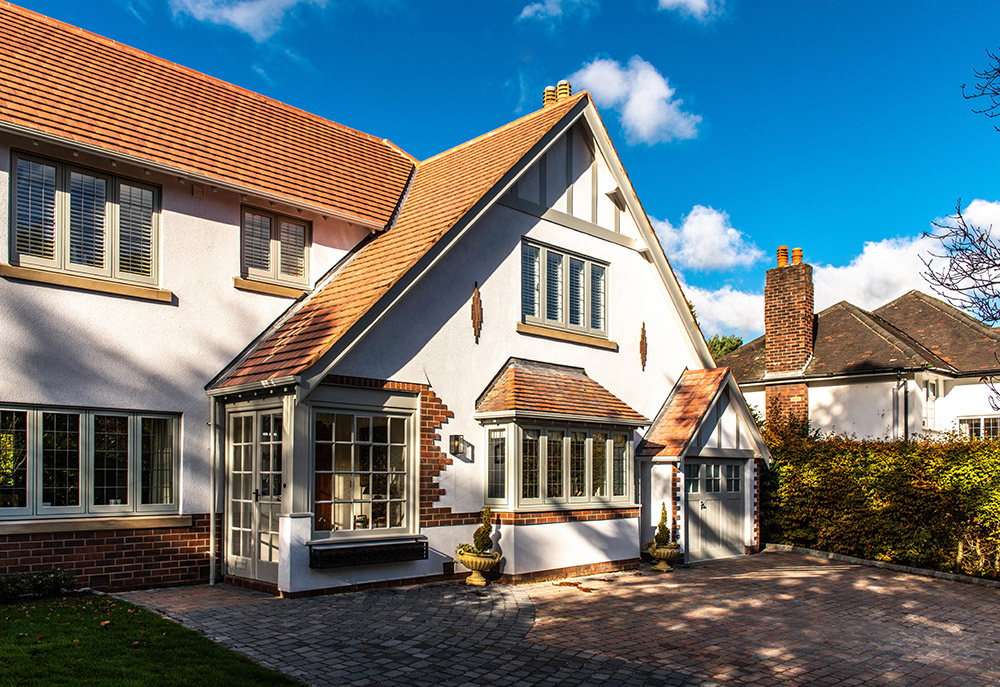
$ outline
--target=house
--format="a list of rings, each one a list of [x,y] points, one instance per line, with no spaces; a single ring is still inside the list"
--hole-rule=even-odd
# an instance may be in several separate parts
[[[55,564],[75,569],[91,587],[114,589],[226,579],[289,595],[453,576],[456,544],[469,540],[484,504],[494,508],[503,579],[511,581],[634,567],[665,503],[677,519],[690,560],[743,553],[756,547],[756,466],[768,455],[730,372],[715,365],[589,96],[564,83],[546,90],[542,109],[422,162],[388,142],[14,6],[0,2],[0,211],[8,219],[0,245],[0,314],[5,332],[0,397],[0,574]]]
[[[990,390],[980,379],[1000,373],[1000,333],[938,299],[914,290],[870,312],[843,301],[814,315],[812,268],[801,260],[801,249],[794,249],[790,264],[786,246],[778,249],[778,266],[766,272],[765,299],[765,334],[719,359],[720,364],[730,366],[748,403],[764,413],[775,401],[782,410],[805,417],[823,433],[897,439],[920,433],[931,435],[954,431],[966,436],[1000,437],[1000,414],[990,405]]]

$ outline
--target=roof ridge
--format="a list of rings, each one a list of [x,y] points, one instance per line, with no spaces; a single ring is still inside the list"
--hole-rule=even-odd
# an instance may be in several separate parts
[[[552,106],[538,109],[494,129],[438,153],[418,163],[418,167],[425,165],[500,133],[515,126],[519,126],[531,118],[553,111],[557,108],[562,108],[571,102],[575,104],[584,96],[590,96],[589,92],[584,90],[570,96]]]
[[[243,94],[259,101],[274,104],[290,112],[302,115],[315,121],[336,127],[346,133],[366,138],[370,141],[386,145],[410,161],[416,162],[415,158],[390,141],[345,125],[274,98],[262,94],[175,62],[166,59],[127,44],[11,3],[4,0],[0,0],[0,6],[33,21],[39,21],[50,26],[103,44],[107,46],[156,63],[171,70],[185,72],[197,78],[210,81],[231,91]]]
[[[920,345],[903,332],[894,327],[891,328],[906,338],[901,338],[897,336],[884,325],[889,323],[870,312],[852,304],[843,301],[835,305],[843,305],[859,322],[911,360],[923,366],[933,363],[935,361],[926,359],[917,349],[912,346],[905,339],[909,339],[914,344]],[[934,358],[941,362],[945,362],[935,354]],[[949,368],[953,366],[946,364]]]
[[[994,328],[990,327],[981,321],[946,302],[916,289],[914,289],[885,305],[881,306],[878,310],[884,309],[908,296],[912,295],[924,303],[964,325],[974,329],[991,338],[1000,341],[1000,334]]]

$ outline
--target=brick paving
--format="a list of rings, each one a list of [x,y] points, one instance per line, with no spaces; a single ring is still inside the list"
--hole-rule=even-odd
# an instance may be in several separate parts
[[[1000,590],[781,553],[768,553],[706,564],[659,575],[647,569],[518,587],[496,586],[478,590],[458,584],[439,584],[287,600],[231,587],[190,587],[126,593],[121,598],[144,604],[240,652],[313,685],[399,685],[465,687],[475,685],[841,685],[871,687],[879,685],[1000,686]]]

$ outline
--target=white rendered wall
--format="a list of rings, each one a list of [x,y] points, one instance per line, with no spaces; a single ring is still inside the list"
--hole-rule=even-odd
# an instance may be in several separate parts
[[[475,448],[473,464],[456,461],[439,478],[447,493],[438,505],[451,507],[456,512],[476,511],[483,505],[485,430],[473,417],[476,400],[510,356],[583,367],[592,378],[648,418],[654,417],[685,367],[698,367],[677,315],[667,299],[662,282],[651,264],[634,250],[501,206],[494,207],[334,370],[340,374],[428,383],[455,415],[442,429],[441,435],[462,434]],[[591,257],[609,262],[609,338],[620,346],[616,351],[520,334],[515,330],[520,318],[521,241],[522,235]],[[483,306],[483,325],[479,344],[474,343],[470,312],[473,285],[478,282]],[[640,329],[645,321],[648,351],[646,370],[641,369],[639,350]]]
[[[824,433],[854,435],[860,438],[902,438],[904,431],[904,406],[902,389],[897,393],[897,381],[893,378],[884,378],[880,381],[870,380],[851,381],[837,380],[825,384],[813,383],[809,385],[809,410],[812,429],[819,429]],[[905,429],[911,434],[921,432],[920,411],[915,384],[911,381],[906,384],[909,414]]]
[[[938,399],[936,405],[936,429],[940,431],[958,431],[958,418],[970,418],[996,416],[1000,413],[992,408],[989,401],[991,393],[988,387],[979,381],[977,377],[939,382],[939,389],[943,389],[943,393]]]
[[[0,402],[168,412],[182,414],[181,510],[186,514],[209,511],[209,402],[203,387],[289,305],[293,299],[244,292],[233,287],[233,278],[240,275],[240,196],[205,186],[203,199],[193,197],[191,184],[172,176],[144,173],[143,169],[87,155],[11,137],[0,137],[0,226],[0,260],[9,264],[9,205],[11,148],[161,186],[160,287],[174,292],[175,303],[167,304],[35,283],[0,279],[0,317],[4,339],[0,351]],[[291,208],[272,207],[251,197],[247,204],[300,217],[313,223],[311,278],[317,279],[365,233]]]

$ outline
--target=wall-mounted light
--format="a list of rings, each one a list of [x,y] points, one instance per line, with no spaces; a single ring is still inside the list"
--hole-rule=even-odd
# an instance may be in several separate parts
[[[464,457],[466,451],[464,437],[463,435],[450,435],[449,440],[449,453],[456,457]]]

